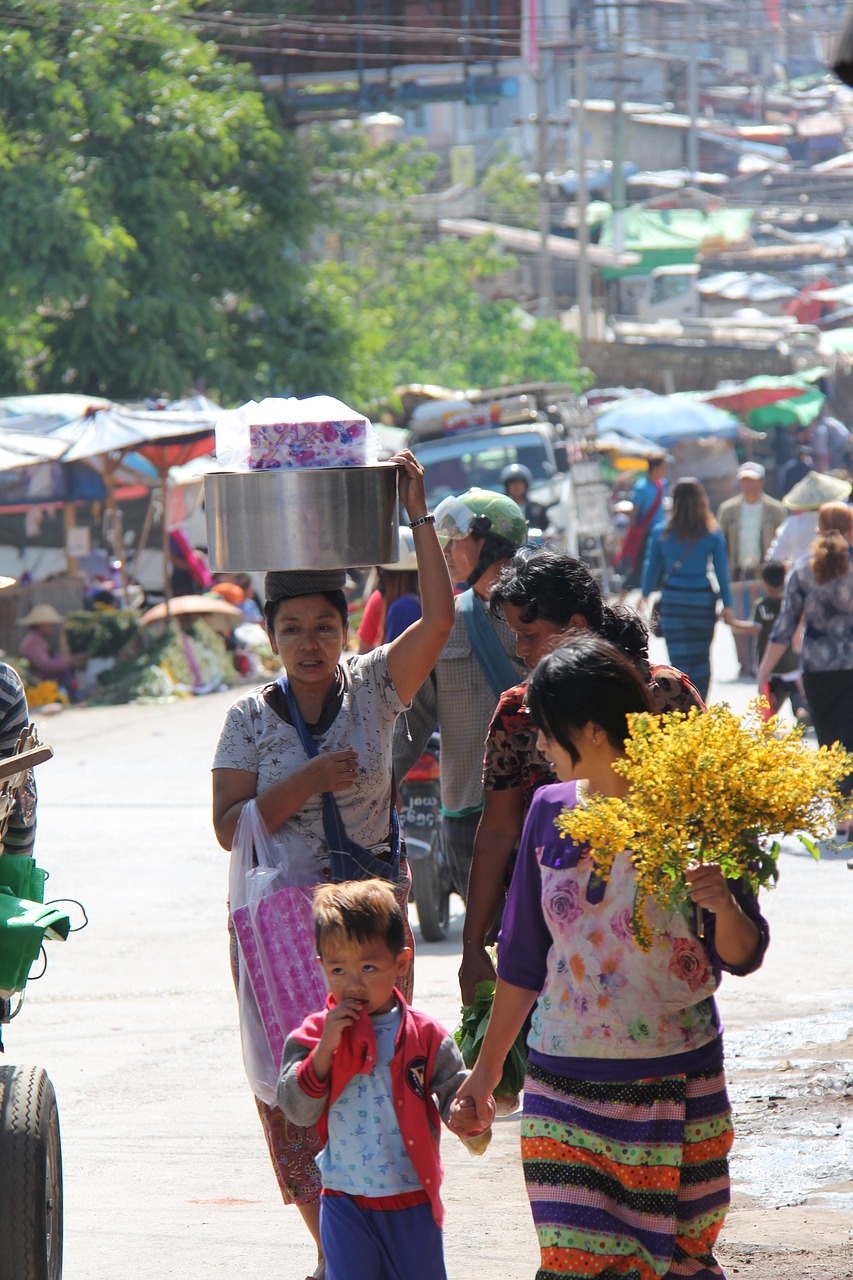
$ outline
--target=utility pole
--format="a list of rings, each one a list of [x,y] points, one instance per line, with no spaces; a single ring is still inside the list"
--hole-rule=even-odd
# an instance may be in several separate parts
[[[625,236],[624,231],[625,190],[623,163],[624,159],[625,128],[624,109],[624,13],[623,0],[616,0],[616,36],[614,66],[614,113],[611,194],[613,217],[613,247],[615,255],[621,255],[624,251]]]
[[[591,310],[591,294],[587,216],[588,195],[586,175],[586,39],[585,24],[581,20],[577,33],[577,49],[575,67],[575,96],[578,103],[575,124],[575,160],[577,175],[578,257],[576,269],[576,280],[579,326],[579,336],[583,342],[589,338],[589,318]]]
[[[545,176],[547,171],[548,143],[548,126],[545,70],[540,56],[535,72],[536,88],[537,161],[538,181],[538,203],[540,246],[539,259],[540,312],[546,316],[554,316],[556,309],[553,276],[553,266],[549,244],[551,227],[550,204]]]
[[[699,170],[697,125],[698,109],[698,76],[697,43],[698,37],[697,6],[698,0],[688,0],[688,41],[689,47],[687,73],[687,90],[689,125],[688,130],[688,142],[687,165],[691,182],[695,182],[696,176]]]
[[[612,173],[611,182],[611,201],[613,221],[613,251],[618,260],[625,250],[625,234],[624,223],[626,199],[624,173],[625,127],[624,98],[625,81],[624,68],[624,13],[623,0],[615,0],[616,19],[613,98],[614,108]],[[621,283],[618,277],[613,281],[612,310],[619,314],[622,298]]]

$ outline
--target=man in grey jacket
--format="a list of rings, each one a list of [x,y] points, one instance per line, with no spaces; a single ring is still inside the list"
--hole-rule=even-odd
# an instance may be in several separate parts
[[[738,469],[739,494],[723,503],[718,511],[718,521],[725,540],[731,581],[736,600],[735,611],[739,618],[749,618],[761,591],[760,570],[777,529],[787,514],[782,504],[764,492],[765,468],[760,463],[746,462]],[[740,677],[753,677],[756,669],[754,637],[749,633],[734,632],[740,667]]]
[[[411,709],[397,720],[394,745],[395,774],[399,784],[424,749],[437,724],[441,735],[440,755],[442,814],[445,845],[454,891],[465,900],[475,835],[483,807],[482,768],[486,735],[501,692],[522,680],[525,668],[515,653],[515,636],[504,621],[491,615],[486,606],[491,589],[501,570],[527,539],[527,522],[519,506],[506,495],[474,488],[459,497],[445,498],[436,509],[436,531],[447,542],[446,551],[452,579],[467,584],[468,590],[455,598],[456,622],[433,672],[416,695]]]

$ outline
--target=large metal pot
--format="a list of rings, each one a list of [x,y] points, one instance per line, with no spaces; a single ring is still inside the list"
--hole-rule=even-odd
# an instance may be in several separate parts
[[[317,569],[370,566],[399,560],[397,491],[398,465],[382,463],[373,466],[213,473],[204,477],[209,563],[213,571],[263,571],[283,569]]]

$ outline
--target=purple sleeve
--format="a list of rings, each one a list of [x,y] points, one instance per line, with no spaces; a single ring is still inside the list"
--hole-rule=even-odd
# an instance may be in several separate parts
[[[715,916],[713,912],[703,910],[704,936],[703,942],[708,953],[718,983],[723,971],[739,976],[745,976],[757,970],[762,964],[769,942],[769,925],[760,910],[756,896],[743,881],[728,879],[727,885],[744,913],[754,922],[759,932],[759,944],[755,954],[748,964],[741,966],[733,966],[723,962],[716,951],[715,938]]]
[[[562,801],[556,806],[548,793],[556,791],[557,787],[545,786],[535,793],[523,827],[516,864],[513,873],[498,940],[498,976],[509,984],[531,991],[541,992],[547,976],[547,960],[553,939],[544,918],[541,905],[541,875],[536,849],[546,843],[560,841],[552,822],[562,807]]]

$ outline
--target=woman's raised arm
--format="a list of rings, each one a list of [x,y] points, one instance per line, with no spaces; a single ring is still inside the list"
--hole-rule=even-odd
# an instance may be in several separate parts
[[[423,468],[410,451],[405,450],[391,460],[401,465],[399,484],[400,497],[411,522],[417,558],[422,616],[388,646],[388,669],[399,697],[405,703],[409,702],[432,670],[444,646],[454,621],[453,591],[446,562],[432,522],[417,524],[427,513]]]

